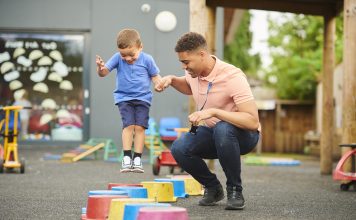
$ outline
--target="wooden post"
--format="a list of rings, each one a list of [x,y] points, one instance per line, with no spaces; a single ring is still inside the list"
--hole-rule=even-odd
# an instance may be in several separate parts
[[[207,40],[207,44],[211,54],[214,54],[216,50],[215,43],[215,34],[216,12],[216,7],[208,7],[206,4],[206,0],[190,0],[190,31],[196,32],[204,36]],[[190,96],[189,102],[190,112],[196,111],[196,105]],[[210,170],[214,171],[214,160],[208,160],[208,166]]]
[[[342,120],[342,135],[341,139],[343,144],[350,143],[356,143],[356,80],[356,27],[356,0],[344,0],[344,39],[343,62],[344,71],[343,74],[343,87]],[[351,165],[352,164],[348,163],[346,170],[350,170]],[[343,148],[344,151],[351,150]]]
[[[232,18],[230,24],[227,29],[228,29],[227,32],[225,40],[225,44],[230,44],[234,39],[236,31],[239,27],[242,20],[243,16],[245,12],[245,10],[241,9],[234,9]],[[226,22],[225,20],[224,22]]]
[[[332,154],[334,130],[334,117],[333,94],[333,86],[334,58],[335,26],[336,24],[335,19],[336,21],[335,15],[331,14],[324,15],[324,40],[323,59],[322,92],[322,129],[320,147],[320,170],[321,174],[332,174]]]
[[[283,153],[283,144],[284,142],[282,140],[281,123],[282,111],[282,105],[278,100],[276,103],[275,120],[276,129],[275,130],[275,136],[276,152],[279,153]]]
[[[211,53],[214,54],[216,50],[215,43],[215,34],[216,12],[216,7],[210,7],[206,6],[206,0],[190,0],[190,31],[195,32],[201,34],[205,37],[207,41],[208,47]],[[196,111],[196,105],[191,96],[189,99],[189,113]]]

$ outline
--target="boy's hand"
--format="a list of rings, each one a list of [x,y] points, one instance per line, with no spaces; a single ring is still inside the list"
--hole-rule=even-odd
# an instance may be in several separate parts
[[[156,85],[155,83],[155,89],[157,92],[161,92],[165,90],[168,86],[169,88],[169,84],[170,86],[172,82],[172,78],[170,76],[166,76],[162,78],[161,79]]]
[[[96,62],[97,68],[97,72],[100,77],[102,77],[106,76],[109,72],[109,70],[105,67],[105,63],[101,57],[97,55],[96,56]]]
[[[154,83],[154,87],[155,91],[160,92],[164,91],[163,90],[161,86],[160,86],[162,78],[158,73],[156,76],[152,77],[152,82]]]
[[[98,69],[98,71],[102,71],[105,67],[105,64],[103,60],[100,56],[96,55],[96,62]]]
[[[163,90],[163,88],[159,85],[161,84],[161,80],[159,80],[154,83],[154,87],[155,91],[160,92],[164,91]]]

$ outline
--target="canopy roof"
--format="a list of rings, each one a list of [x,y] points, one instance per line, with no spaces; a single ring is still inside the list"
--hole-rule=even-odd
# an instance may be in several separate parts
[[[324,15],[337,14],[342,11],[343,5],[343,0],[206,0],[206,5],[211,6],[218,6],[230,8],[252,9],[263,10],[274,11],[295,13],[299,14],[318,15],[322,16]]]

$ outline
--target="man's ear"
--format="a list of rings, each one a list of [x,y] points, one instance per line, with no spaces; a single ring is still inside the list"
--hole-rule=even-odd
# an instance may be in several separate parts
[[[204,60],[208,54],[207,51],[203,50],[202,49],[199,53],[200,56],[202,60]]]

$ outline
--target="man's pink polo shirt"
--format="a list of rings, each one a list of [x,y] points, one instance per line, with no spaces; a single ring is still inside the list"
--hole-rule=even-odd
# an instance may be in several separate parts
[[[192,78],[190,74],[185,73],[187,83],[190,85],[195,102],[197,106],[195,110],[199,110],[207,99],[204,109],[216,108],[232,112],[238,111],[237,105],[254,99],[254,98],[245,74],[238,68],[220,60],[214,56],[213,57],[216,61],[215,65],[211,73],[206,77],[202,77]],[[220,121],[218,118],[213,117],[205,120],[205,124],[210,127],[213,127],[216,123]],[[213,84],[207,96],[207,91],[209,82]]]

